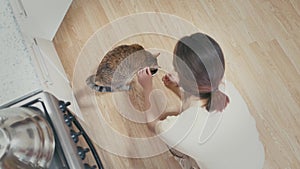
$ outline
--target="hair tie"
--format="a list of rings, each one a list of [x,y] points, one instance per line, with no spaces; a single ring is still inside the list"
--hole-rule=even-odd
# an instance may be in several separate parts
[[[203,93],[208,93],[212,92],[212,91],[210,86],[198,86],[198,92]]]

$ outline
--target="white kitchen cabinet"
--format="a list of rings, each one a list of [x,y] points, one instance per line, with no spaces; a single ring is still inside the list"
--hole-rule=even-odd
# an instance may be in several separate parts
[[[46,59],[46,61],[47,63],[52,65],[57,71],[59,75],[63,77],[63,79],[64,79],[69,82],[67,78],[67,76],[65,72],[62,64],[56,50],[52,41],[44,39],[39,38],[35,38],[36,42],[37,43],[39,48],[42,55],[47,56]]]
[[[34,57],[33,59],[35,63],[39,78],[43,87],[43,90],[53,94],[58,98],[66,101],[70,101],[72,103],[70,109],[76,113],[81,119],[82,116],[76,100],[68,79],[53,44],[52,41],[47,40],[38,38],[35,38],[31,45],[31,48],[33,52]]]
[[[53,0],[35,0],[37,1],[29,0],[20,1],[16,0],[0,0],[0,20],[2,24],[0,26],[0,38],[1,42],[0,49],[0,79],[0,106],[4,106],[17,99],[21,99],[38,92],[43,91],[48,91],[60,99],[71,102],[70,109],[80,117],[82,117],[71,87],[57,53],[51,40],[55,33],[54,26],[52,31],[45,31],[45,34],[41,34],[41,32],[36,29],[31,30],[31,35],[25,32],[21,24],[25,19],[29,19],[29,11],[25,16],[23,11],[19,2],[27,2],[23,4],[36,2],[36,6],[30,6],[33,8],[43,5],[44,11],[40,11],[38,12],[49,14],[49,10],[54,14],[58,11],[62,12],[63,8],[66,11],[71,1],[59,0],[61,1]],[[64,8],[54,6],[51,6],[52,3],[63,4]],[[49,26],[45,23],[50,20],[46,19],[39,24]],[[57,29],[61,21],[55,20]],[[62,21],[64,14],[60,13],[59,16]],[[48,40],[41,38],[32,38],[35,37],[48,37]],[[43,18],[42,14],[35,14],[39,17]],[[52,15],[51,17],[56,18],[57,15]],[[36,28],[33,23],[32,28]],[[31,17],[33,21],[35,17]],[[33,33],[37,30],[36,34]],[[49,17],[48,15],[45,18]]]
[[[0,32],[0,35],[4,35],[8,34],[6,39],[11,40],[2,51],[7,51],[6,53],[0,52],[1,59],[5,61],[1,64],[8,73],[4,74],[0,74],[0,77],[8,76],[12,77],[0,84],[6,88],[11,97],[0,97],[1,104],[5,104],[15,98],[37,91],[47,91],[53,94],[59,99],[72,102],[71,103],[70,109],[80,117],[82,116],[69,81],[53,44],[52,40],[64,17],[72,1],[73,0],[9,0],[1,2],[5,5],[6,15],[0,15],[0,19],[11,25],[2,28],[1,30],[6,32]],[[13,67],[19,67],[17,69]]]
[[[33,37],[38,37],[46,39],[52,41],[72,1],[73,0],[10,0],[16,17],[21,27],[21,29],[24,33]]]

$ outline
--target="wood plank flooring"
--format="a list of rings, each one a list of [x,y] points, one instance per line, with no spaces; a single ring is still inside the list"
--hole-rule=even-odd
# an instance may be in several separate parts
[[[84,81],[89,74],[94,72],[102,57],[101,53],[105,52],[107,48],[112,47],[112,37],[103,40],[104,35],[98,35],[100,29],[122,17],[147,12],[160,12],[177,16],[194,25],[202,32],[210,35],[218,41],[223,50],[226,60],[226,79],[234,83],[241,93],[249,107],[251,113],[256,120],[261,140],[265,147],[266,159],[264,169],[300,169],[300,50],[300,0],[230,0],[226,1],[218,0],[141,0],[116,0],[112,1],[104,0],[74,0],[54,39],[54,43],[69,79],[72,83],[73,88],[84,115],[84,120],[89,121],[87,125],[90,134],[97,142],[103,137],[110,137],[111,133],[103,129],[105,123],[99,123],[99,118],[97,111],[102,115],[102,119],[116,131],[126,136],[136,137],[140,138],[154,136],[144,124],[132,122],[120,114],[115,101],[121,101],[115,98],[127,99],[119,93],[113,94],[97,94],[92,98],[87,96],[93,95],[84,85]],[[109,152],[99,145],[98,150],[106,168],[117,169],[131,168],[142,169],[170,168],[174,169],[180,168],[170,153],[166,152],[158,156],[143,158],[127,158]],[[124,38],[113,45],[136,42],[143,44],[145,48],[161,52],[159,63],[171,70],[171,54],[177,39],[157,34],[143,34]],[[178,25],[157,20],[158,25],[141,20],[140,22],[132,24],[129,31],[138,31],[139,27],[134,24],[149,25],[150,29],[160,28],[169,30],[171,25],[175,31]],[[139,89],[137,85],[135,93],[130,93],[136,108],[140,108],[141,96],[136,95]],[[164,148],[162,143],[145,147],[145,151],[155,151]],[[113,26],[114,35],[122,36],[122,30],[127,28],[119,25],[119,29]],[[110,140],[113,147],[124,143],[113,136]],[[134,150],[139,148],[124,142],[130,153],[136,153]],[[166,105],[176,105],[177,100],[171,100]],[[157,83],[158,87],[169,92]],[[155,77],[159,82],[160,75]],[[165,97],[172,97],[171,93]]]

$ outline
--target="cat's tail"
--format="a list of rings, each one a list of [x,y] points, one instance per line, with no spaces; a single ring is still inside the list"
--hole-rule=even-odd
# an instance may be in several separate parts
[[[95,78],[96,76],[94,75],[89,76],[86,80],[86,84],[92,89],[98,92],[112,92],[112,91],[111,87],[105,86],[101,86],[96,84],[95,82]]]

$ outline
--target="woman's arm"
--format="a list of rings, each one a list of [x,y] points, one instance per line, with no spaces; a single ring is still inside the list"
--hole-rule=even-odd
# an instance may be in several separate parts
[[[153,89],[152,78],[152,76],[149,67],[145,67],[147,68],[142,69],[137,73],[138,79],[138,81],[143,88],[144,102],[145,100],[144,105],[146,110],[145,114],[147,125],[150,130],[154,132],[155,130],[155,126],[159,119],[157,118],[155,110],[151,109],[150,96],[151,93]]]
[[[148,128],[152,131],[155,132],[155,127],[158,121],[163,120],[168,116],[177,116],[181,110],[177,110],[178,108],[167,109],[168,112],[164,112],[166,109],[167,100],[162,100],[162,96],[154,91],[153,90],[152,80],[152,76],[149,68],[145,68],[141,70],[140,70],[137,75],[138,77],[138,81],[142,87],[143,88],[144,102],[144,106],[146,110],[145,115],[146,120]],[[181,97],[181,92],[176,82],[176,86],[171,81],[171,85],[166,87],[174,87],[175,91],[173,92],[175,92],[177,88],[179,90],[177,95]]]
[[[151,90],[147,89],[143,91],[145,103],[144,103],[146,110],[145,114],[146,118],[147,125],[150,130],[154,132],[155,132],[155,126],[159,119],[155,115],[155,109],[150,109],[151,105],[150,100],[150,95],[152,91],[152,88]]]

